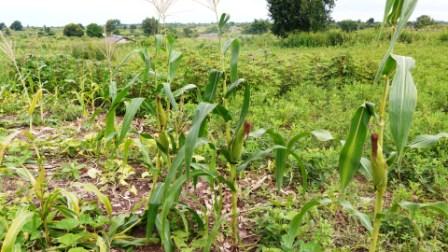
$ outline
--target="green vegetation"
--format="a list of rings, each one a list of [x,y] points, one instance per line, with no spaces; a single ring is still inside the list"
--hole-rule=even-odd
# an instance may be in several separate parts
[[[87,36],[91,37],[95,37],[99,38],[103,37],[103,33],[104,29],[100,25],[93,23],[92,23],[88,25],[87,24],[86,31]]]
[[[163,24],[162,34],[149,36],[135,26],[125,30],[120,24],[111,29],[133,39],[123,44],[94,36],[67,38],[65,29],[52,27],[53,35],[42,32],[45,28],[28,28],[0,39],[0,110],[0,247],[2,251],[338,251],[448,251],[447,229],[448,219],[448,80],[445,69],[448,59],[442,52],[448,48],[448,28],[442,24],[416,29],[407,25],[416,1],[388,1],[383,27],[378,27],[373,20],[348,33],[335,28],[312,33],[295,32],[283,39],[270,34],[245,35],[245,24],[231,24],[229,15],[218,13],[213,1],[207,7],[215,12],[217,19],[213,25]],[[217,37],[203,38],[211,29],[217,32]],[[201,37],[190,36],[189,27]],[[176,38],[169,33],[184,35]],[[95,25],[96,33],[102,29]]]
[[[70,23],[72,24],[68,24],[64,27],[63,34],[68,37],[80,37],[84,36],[84,30],[82,26],[78,24]]]

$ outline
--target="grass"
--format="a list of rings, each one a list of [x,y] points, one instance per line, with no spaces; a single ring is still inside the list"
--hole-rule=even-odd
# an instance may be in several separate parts
[[[142,250],[160,242],[157,234],[151,234],[151,242],[143,241],[145,226],[141,218],[149,200],[149,192],[165,181],[168,170],[177,153],[174,149],[189,133],[201,94],[207,84],[210,69],[224,69],[229,73],[229,59],[225,58],[225,68],[219,60],[218,41],[180,38],[175,42],[175,50],[183,54],[170,88],[176,90],[190,83],[196,84],[199,90],[192,90],[177,98],[181,116],[170,110],[168,99],[163,98],[163,107],[169,115],[168,124],[176,125],[176,132],[167,132],[169,155],[161,153],[159,136],[162,130],[153,105],[156,99],[143,103],[132,124],[112,151],[97,150],[96,136],[105,126],[105,116],[109,108],[109,64],[97,51],[102,48],[102,40],[82,38],[39,37],[31,30],[15,34],[10,38],[15,41],[18,66],[27,77],[27,85],[43,83],[43,122],[38,114],[33,117],[32,141],[23,133],[8,142],[8,134],[28,128],[27,99],[20,94],[20,83],[11,66],[0,69],[0,81],[3,92],[0,98],[0,137],[7,146],[0,170],[2,185],[0,213],[0,241],[9,236],[6,230],[24,205],[30,212],[36,210],[28,183],[16,175],[15,168],[26,168],[36,177],[40,166],[36,154],[37,149],[46,172],[46,197],[61,188],[76,195],[79,200],[79,217],[84,221],[73,227],[56,228],[70,223],[60,221],[74,215],[59,209],[74,207],[67,200],[68,196],[60,196],[53,212],[57,218],[43,217],[52,237],[45,238],[33,224],[25,225],[15,242],[24,248],[58,247],[62,251],[78,248],[91,249],[101,244],[108,248]],[[356,210],[372,217],[374,198],[371,186],[359,173],[347,190],[347,199],[355,210],[350,211],[334,203],[321,204],[316,198],[326,198],[334,202],[339,198],[339,179],[337,165],[341,146],[350,126],[349,119],[364,100],[380,101],[383,87],[372,83],[379,62],[387,48],[382,41],[351,43],[333,47],[312,47],[284,48],[281,41],[269,35],[241,38],[241,50],[238,65],[239,77],[245,79],[252,90],[250,112],[246,120],[251,122],[253,135],[260,129],[273,129],[288,140],[299,133],[322,129],[330,131],[334,140],[319,142],[310,133],[299,141],[295,150],[307,171],[307,191],[304,190],[301,166],[291,158],[286,170],[281,190],[276,191],[275,164],[273,153],[253,162],[239,176],[237,184],[239,189],[238,212],[240,247],[243,251],[279,251],[286,244],[282,237],[297,235],[287,227],[303,208],[308,214],[295,220],[302,225],[293,244],[304,247],[331,251],[367,251],[370,235]],[[448,159],[446,139],[429,149],[407,149],[399,170],[392,170],[389,175],[389,187],[385,194],[385,206],[389,209],[380,231],[380,246],[385,251],[415,251],[418,246],[424,251],[446,251],[448,247],[446,237],[446,218],[434,213],[434,208],[422,207],[412,211],[390,207],[404,201],[415,202],[446,201],[448,197],[447,176]],[[232,229],[229,225],[232,208],[232,190],[219,180],[236,177],[229,172],[226,160],[209,145],[198,146],[192,157],[194,166],[203,167],[216,163],[216,172],[222,176],[200,178],[195,187],[191,180],[183,185],[177,204],[163,214],[169,221],[173,246],[179,249],[202,249],[212,244],[215,249],[229,250],[233,242]],[[424,134],[436,134],[448,130],[448,97],[446,67],[448,60],[443,53],[448,48],[448,44],[440,38],[447,32],[443,29],[437,30],[411,31],[421,38],[397,45],[394,53],[411,56],[418,62],[413,74],[419,93],[417,110],[409,139]],[[120,90],[146,66],[138,56],[133,56],[113,74]],[[268,135],[247,138],[242,158],[246,160],[256,153],[274,146]],[[225,146],[223,119],[209,114],[206,121],[214,147]],[[154,39],[140,37],[137,42],[118,46],[111,60],[114,66],[140,45],[148,45],[150,50],[154,50]],[[158,91],[153,82],[140,78],[129,90],[128,98],[153,97]],[[242,90],[227,100],[227,108],[233,119],[238,120],[243,99]],[[150,158],[145,162],[137,144],[126,145],[127,139],[140,141]],[[124,103],[116,109],[116,125],[122,123],[126,110]],[[168,57],[162,53],[152,63],[163,70]],[[91,188],[87,190],[73,182],[96,185],[100,192]],[[89,237],[83,230],[94,230],[102,239]],[[69,236],[77,238],[74,244],[65,242]],[[386,141],[384,148],[394,149],[392,142]],[[8,66],[7,59],[0,56],[0,64]],[[40,80],[35,69],[42,65]],[[159,171],[147,166],[152,160]],[[110,224],[110,229],[99,228],[105,223]],[[374,29],[360,32],[376,34]],[[198,136],[204,136],[198,127]]]

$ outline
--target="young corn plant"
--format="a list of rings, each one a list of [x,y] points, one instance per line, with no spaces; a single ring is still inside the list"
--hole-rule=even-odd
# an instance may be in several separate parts
[[[360,165],[364,146],[369,130],[370,121],[374,120],[375,124],[374,131],[371,135],[371,155],[370,159],[373,184],[375,190],[374,223],[371,235],[370,252],[377,251],[380,228],[383,212],[384,198],[387,188],[387,182],[388,172],[394,160],[389,160],[384,150],[384,142],[386,127],[386,112],[389,111],[388,120],[390,132],[398,155],[398,161],[402,158],[408,140],[408,136],[416,106],[417,98],[417,92],[411,72],[415,64],[414,60],[410,57],[393,54],[394,47],[402,31],[405,27],[417,4],[417,0],[387,0],[383,25],[393,26],[393,33],[389,47],[381,63],[376,76],[377,83],[381,83],[384,87],[384,92],[376,112],[373,104],[368,102],[362,105],[356,112],[352,120],[349,134],[341,152],[339,161],[340,185],[342,191],[348,186]]]

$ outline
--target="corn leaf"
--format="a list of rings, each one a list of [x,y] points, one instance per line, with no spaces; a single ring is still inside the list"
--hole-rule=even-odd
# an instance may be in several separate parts
[[[130,102],[126,107],[126,111],[121,127],[120,133],[118,138],[117,141],[118,144],[122,143],[122,142],[130,130],[131,124],[144,99],[145,98],[135,98],[130,101]]]
[[[405,56],[391,55],[396,62],[397,69],[391,87],[389,99],[389,116],[391,133],[399,154],[401,154],[408,141],[408,136],[417,103],[417,90],[415,86],[411,71],[415,63],[413,59]]]
[[[223,74],[223,72],[214,69],[210,71],[209,75],[208,84],[204,92],[203,99],[206,102],[211,102],[215,99],[218,87],[219,87],[219,82],[222,78]]]
[[[333,140],[334,138],[330,132],[326,130],[322,130],[316,130],[311,132],[314,137],[318,140],[322,142],[325,142]]]
[[[409,211],[414,214],[417,210],[422,209],[426,209],[434,211],[444,216],[444,218],[448,218],[448,203],[446,202],[441,202],[421,203],[417,203],[405,201],[403,201],[399,203],[400,207]]]
[[[189,91],[197,88],[197,86],[193,84],[188,84],[180,88],[173,92],[173,96],[176,97],[178,97]]]
[[[447,132],[443,132],[435,135],[422,135],[418,136],[410,143],[410,147],[419,149],[422,148],[428,148],[433,146],[444,138],[448,139],[448,134]]]
[[[274,149],[275,155],[275,173],[274,171],[277,190],[280,190],[283,184],[283,180],[284,174],[286,170],[286,165],[288,157],[288,150],[286,147],[286,142],[282,136],[278,133],[272,130],[268,130],[267,132],[271,137],[276,145],[283,146],[286,148],[279,148],[275,150]]]
[[[21,211],[18,211],[15,218],[12,222],[6,234],[5,238],[2,243],[1,252],[14,252],[15,250],[15,245],[17,237],[20,232],[25,224],[29,221],[30,221],[33,215],[33,213],[23,210],[19,210]]]
[[[345,210],[358,219],[365,228],[366,228],[370,233],[373,229],[372,223],[368,215],[365,214],[354,208],[350,202],[346,201],[341,201],[340,203],[344,210]]]
[[[182,53],[172,50],[169,57],[168,76],[168,81],[171,83],[173,80],[175,76],[177,68],[179,62],[182,57]]]
[[[385,73],[388,63],[390,63],[389,59],[391,54],[392,54],[396,43],[398,40],[403,29],[406,25],[414,11],[418,0],[387,0],[385,10],[385,15],[383,25],[390,25],[397,26],[391,40],[389,47],[380,64],[379,68],[375,77],[375,82],[379,81],[380,79]]]
[[[162,199],[163,193],[162,195],[163,184],[158,184],[157,186],[152,193],[151,197],[148,204],[148,208],[146,214],[146,236],[148,239],[151,238],[154,228],[159,208],[162,201]]]
[[[207,117],[209,113],[213,111],[216,106],[215,104],[205,103],[200,103],[197,109],[194,117],[192,126],[186,138],[185,147],[185,161],[187,172],[189,171],[195,147],[198,140],[200,131],[202,124]]]
[[[291,250],[293,249],[293,245],[297,236],[299,235],[302,223],[304,218],[307,213],[315,207],[329,203],[327,199],[318,199],[316,198],[309,201],[303,206],[298,214],[294,216],[294,217],[289,225],[288,229],[287,234],[282,237],[282,246],[287,250]]]
[[[349,134],[347,139],[340,154],[339,162],[340,184],[341,189],[345,189],[352,179],[354,174],[358,170],[363,149],[363,146],[365,142],[368,131],[368,126],[370,119],[374,114],[373,109],[373,105],[369,103],[364,103],[356,112],[352,119]]]

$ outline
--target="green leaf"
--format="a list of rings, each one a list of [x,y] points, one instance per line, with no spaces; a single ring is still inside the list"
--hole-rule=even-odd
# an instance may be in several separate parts
[[[257,152],[248,156],[250,157],[248,158],[241,164],[237,167],[237,171],[240,172],[244,171],[251,163],[255,161],[260,160],[270,154],[274,151],[278,149],[286,149],[286,147],[284,146],[276,145],[271,148]]]
[[[175,76],[177,68],[179,62],[182,57],[182,53],[179,52],[172,50],[169,57],[168,76],[168,81],[171,83],[173,80]]]
[[[197,88],[197,86],[193,84],[188,84],[180,88],[173,92],[173,96],[176,97],[178,97],[189,91]]]
[[[227,24],[230,19],[230,15],[229,15],[225,13],[223,13],[220,18],[219,22],[218,23],[218,31],[221,35],[224,31],[224,28],[226,24]]]
[[[396,62],[397,67],[390,91],[389,102],[389,118],[392,137],[399,153],[400,156],[407,143],[409,131],[412,123],[413,115],[415,111],[417,103],[417,90],[415,86],[413,78],[411,74],[411,70],[414,66],[415,62],[412,58],[396,55],[391,55]]]
[[[61,244],[66,247],[70,247],[76,245],[80,239],[84,237],[84,234],[82,233],[75,234],[71,233],[68,233],[56,238],[60,244]]]
[[[393,35],[388,49],[380,64],[379,68],[375,77],[375,82],[378,82],[385,73],[387,66],[390,62],[389,58],[393,52],[395,45],[399,38],[402,31],[405,27],[415,8],[418,0],[387,0],[385,10],[385,15],[383,25],[395,25],[395,31]]]
[[[374,114],[373,104],[368,103],[364,103],[356,112],[352,119],[349,134],[347,139],[340,154],[339,162],[340,184],[341,189],[345,189],[352,179],[354,174],[358,170],[360,163],[361,156],[363,151],[363,146],[365,142],[368,131],[368,126],[370,119]]]
[[[293,249],[293,245],[296,238],[300,233],[301,225],[302,225],[304,216],[312,209],[317,206],[325,204],[327,204],[327,200],[326,199],[322,200],[316,198],[309,201],[303,206],[298,214],[294,216],[294,217],[289,225],[288,229],[287,234],[282,237],[282,245],[285,249],[289,250]]]
[[[235,129],[235,133],[242,127],[249,112],[250,102],[251,93],[250,86],[246,86],[244,94],[244,98],[243,103],[241,108],[240,117],[237,125]]]
[[[131,100],[131,101],[126,107],[126,111],[122,124],[119,136],[117,140],[117,144],[121,144],[124,139],[130,130],[131,124],[144,99],[145,98],[135,98]]]
[[[19,233],[27,222],[30,221],[33,216],[33,213],[23,210],[21,210],[17,212],[15,219],[14,219],[9,227],[4,240],[3,239],[1,250],[0,252],[14,252],[15,250],[15,245],[17,237]]]
[[[344,210],[348,211],[350,214],[357,218],[366,229],[367,229],[370,233],[373,229],[372,223],[368,215],[365,214],[354,208],[350,202],[346,201],[341,201],[340,203]]]
[[[154,228],[156,221],[158,210],[162,201],[162,199],[163,193],[162,195],[163,184],[158,184],[157,186],[152,193],[151,197],[149,201],[148,208],[146,214],[146,236],[148,239],[151,238]]]
[[[108,197],[104,194],[100,192],[98,188],[94,185],[92,184],[88,184],[76,183],[76,185],[83,187],[85,191],[95,194],[99,201],[104,207],[108,215],[111,216],[112,214],[112,206]]]
[[[240,40],[238,39],[234,39],[231,44],[231,52],[230,71],[230,79],[231,83],[234,83],[238,81],[238,62],[240,50]]]
[[[369,181],[372,181],[373,179],[372,170],[372,166],[370,160],[364,157],[362,157],[360,161],[360,170],[361,174]]]
[[[322,142],[325,142],[333,140],[334,138],[330,132],[326,130],[322,130],[316,130],[311,132],[314,137],[318,140]]]
[[[199,133],[203,122],[207,117],[209,113],[213,111],[216,106],[215,104],[205,103],[200,103],[196,111],[193,121],[192,126],[186,138],[185,147],[185,161],[187,172],[189,171],[195,147],[199,137]]]
[[[204,92],[203,96],[203,100],[206,102],[211,102],[215,99],[218,87],[219,87],[219,82],[222,78],[223,74],[223,72],[214,69],[210,71],[209,75],[208,84]]]
[[[236,92],[237,88],[246,82],[245,79],[239,79],[233,83],[229,86],[225,95],[226,99],[227,98],[231,95]]]
[[[418,210],[421,209],[428,209],[436,212],[442,215],[446,218],[448,218],[448,203],[446,202],[442,202],[422,203],[417,203],[405,201],[403,201],[399,203],[400,207],[409,211],[413,214]]]
[[[168,98],[173,109],[177,109],[177,105],[174,94],[173,94],[170,83],[164,83],[163,85],[163,89],[165,94]]]
[[[286,164],[288,157],[288,150],[286,147],[286,142],[282,136],[278,133],[272,130],[268,130],[267,132],[271,137],[276,145],[280,146],[284,146],[286,148],[279,148],[275,150],[275,173],[274,171],[277,190],[280,190],[283,184],[283,179],[286,169]]]
[[[422,135],[418,136],[411,142],[409,146],[412,148],[418,148],[416,149],[423,148],[427,148],[431,147],[444,138],[447,138],[448,140],[448,133],[444,132],[434,135]]]

